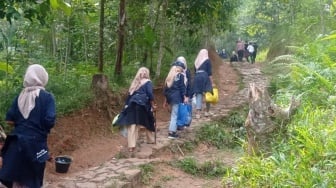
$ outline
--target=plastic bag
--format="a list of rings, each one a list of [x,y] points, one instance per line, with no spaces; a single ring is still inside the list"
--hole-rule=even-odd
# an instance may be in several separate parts
[[[116,123],[118,119],[120,114],[117,114],[114,118],[112,122],[112,124],[113,126],[117,124]]]
[[[218,94],[218,90],[217,88],[213,88],[213,93],[209,92],[206,92],[205,95],[205,101],[209,103],[216,104],[218,102],[219,98]]]
[[[192,108],[191,104],[180,103],[178,109],[178,115],[177,120],[176,122],[177,126],[189,126],[191,124],[192,116]]]

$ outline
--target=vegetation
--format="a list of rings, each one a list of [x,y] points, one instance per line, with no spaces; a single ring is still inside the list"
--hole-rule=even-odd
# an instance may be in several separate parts
[[[291,95],[299,96],[302,103],[295,116],[286,124],[287,131],[279,133],[272,142],[271,155],[249,156],[243,157],[238,164],[227,172],[223,179],[223,185],[228,183],[235,187],[333,187],[335,178],[335,143],[336,133],[335,129],[336,89],[334,85],[336,77],[335,63],[336,53],[335,17],[336,5],[335,0],[261,0],[237,1],[221,0],[205,1],[201,0],[143,1],[132,0],[126,1],[83,0],[79,1],[55,0],[1,0],[0,5],[0,99],[0,113],[4,115],[15,95],[19,93],[22,87],[22,77],[28,64],[39,63],[46,66],[51,80],[46,88],[56,95],[58,114],[62,115],[85,106],[94,100],[91,88],[93,74],[100,73],[108,75],[111,90],[116,93],[130,82],[137,68],[144,65],[150,68],[155,84],[160,84],[175,57],[182,54],[187,58],[190,68],[198,50],[203,47],[222,48],[232,51],[238,38],[249,41],[256,41],[259,46],[259,61],[264,60],[270,63],[264,73],[272,73],[270,89],[273,100],[278,104],[287,104]],[[226,131],[241,127],[244,117],[244,113],[236,113],[223,122],[217,122],[201,129],[199,140],[219,147],[232,146],[245,141],[240,137],[245,133],[240,129],[235,133]],[[208,170],[210,165],[200,168],[192,158],[179,163],[192,173],[218,174]],[[224,125],[232,124],[232,128]],[[219,174],[225,172],[220,169]]]
[[[287,131],[279,134],[273,142],[272,153],[270,156],[247,156],[241,159],[237,166],[231,169],[224,178],[225,184],[229,183],[235,187],[304,187],[332,187],[334,183],[335,158],[331,154],[336,149],[334,144],[335,132],[335,88],[333,83],[335,83],[335,70],[334,66],[335,58],[335,35],[333,34],[326,37],[320,37],[315,40],[301,47],[292,48],[296,53],[291,56],[280,56],[268,66],[276,67],[282,66],[282,71],[275,75],[272,85],[273,96],[277,103],[287,104],[290,95],[300,96],[302,105],[296,114],[287,125]]]
[[[223,163],[219,161],[207,161],[203,163],[199,164],[195,159],[191,157],[188,157],[181,160],[177,161],[175,165],[180,168],[187,173],[191,174],[195,176],[212,178],[216,177],[220,177],[224,174],[226,173],[227,169]]]
[[[152,173],[154,172],[154,168],[152,164],[143,164],[145,165],[140,165],[141,173],[141,180],[143,184],[147,185],[149,183],[151,176],[152,178]]]
[[[234,148],[241,145],[241,141],[245,139],[246,131],[244,127],[244,121],[248,111],[244,108],[240,108],[233,111],[226,117],[216,122],[209,123],[203,126],[197,131],[196,136],[196,140],[197,140],[208,145],[214,146],[219,149]]]

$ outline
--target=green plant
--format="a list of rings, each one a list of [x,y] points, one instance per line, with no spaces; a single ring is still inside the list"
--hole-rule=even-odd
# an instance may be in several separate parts
[[[187,173],[194,175],[196,175],[202,177],[218,177],[222,176],[226,173],[227,169],[223,163],[219,161],[207,161],[203,163],[199,164],[197,163],[196,159],[195,159],[191,157],[187,157],[182,160],[178,161],[176,165],[180,168]]]
[[[141,173],[141,179],[142,183],[146,184],[144,185],[148,184],[152,176],[153,171],[154,173],[154,168],[152,164],[142,164],[144,165],[140,165]]]

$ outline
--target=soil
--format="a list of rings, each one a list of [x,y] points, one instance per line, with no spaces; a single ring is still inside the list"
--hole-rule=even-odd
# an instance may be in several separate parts
[[[72,157],[75,162],[71,164],[71,168],[69,169],[69,173],[73,173],[84,170],[91,167],[96,166],[115,157],[123,148],[127,146],[127,140],[119,134],[119,132],[111,127],[111,121],[106,111],[98,110],[93,105],[75,112],[67,116],[59,117],[55,126],[52,130],[48,139],[48,144],[53,158],[60,155],[68,155]],[[219,93],[223,93],[227,96],[233,95],[238,90],[239,76],[238,74],[229,63],[225,63],[217,56],[213,56],[213,69],[215,81],[219,89]],[[162,163],[155,168],[164,169],[161,172],[152,177],[155,180],[159,181],[159,177],[165,177],[169,180],[169,177],[178,177],[183,178],[184,185],[179,183],[178,187],[188,187],[190,182],[197,184],[197,180],[181,171],[174,169],[166,164]],[[159,107],[157,111],[157,121],[165,122],[169,121],[169,116],[167,116],[167,111],[160,107],[163,102],[162,88],[158,88],[154,90],[155,99]],[[57,181],[59,174],[55,172],[55,165],[52,159],[47,165],[45,177],[49,181]],[[207,147],[201,146],[197,149],[201,153],[208,153],[212,150]],[[158,129],[168,129],[164,123],[156,123],[159,125]],[[227,159],[234,158],[234,153],[225,153]],[[166,155],[157,155],[165,161],[170,158]],[[119,112],[122,107],[116,107],[115,112]],[[219,187],[220,179],[208,181],[216,181]],[[177,186],[175,181],[170,181],[173,185]],[[170,187],[168,184],[164,187]],[[229,82],[225,81],[232,80]]]

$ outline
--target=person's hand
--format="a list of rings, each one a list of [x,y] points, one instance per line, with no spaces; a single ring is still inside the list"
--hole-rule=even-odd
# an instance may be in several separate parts
[[[184,104],[190,103],[189,102],[189,97],[184,97],[184,102],[183,100]]]
[[[167,108],[168,104],[166,101],[163,103],[163,108]]]
[[[155,112],[157,108],[157,104],[155,102],[152,106],[152,111]]]

